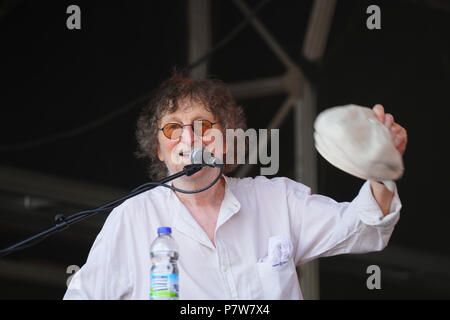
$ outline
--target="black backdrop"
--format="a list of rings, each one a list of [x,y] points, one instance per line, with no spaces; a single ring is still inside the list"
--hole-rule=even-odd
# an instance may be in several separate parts
[[[0,1],[3,10],[0,20],[0,108],[0,164],[121,188],[128,189],[147,181],[144,164],[133,156],[136,147],[134,132],[139,105],[94,128],[63,139],[42,143],[40,139],[81,127],[90,122],[104,117],[151,90],[170,73],[174,66],[182,67],[187,65],[187,36],[186,5],[184,1],[60,1],[24,1]],[[450,220],[446,204],[448,172],[444,153],[448,146],[448,92],[450,81],[449,7],[445,1],[348,1],[338,1],[324,58],[313,69],[314,83],[318,96],[318,112],[332,106],[353,103],[368,106],[381,103],[409,132],[409,142],[404,158],[406,170],[398,185],[403,204],[402,217],[391,239],[391,244],[415,249],[439,256],[450,257],[448,225]],[[251,27],[247,27],[224,48],[213,55],[210,61],[210,73],[228,82],[278,75],[284,71],[281,64]],[[346,262],[332,257],[321,262],[321,294],[322,298],[394,297],[429,298],[450,297],[450,290],[433,291],[407,282],[376,293],[368,292],[365,283],[366,274],[361,269],[357,284],[349,278],[330,272],[334,265]],[[258,15],[293,59],[298,60],[312,1],[271,1]],[[319,192],[340,201],[352,200],[363,182],[338,170],[318,156]],[[243,17],[232,2],[212,1],[212,41],[217,44]],[[249,128],[264,128],[282,102],[283,95],[264,98],[240,101],[246,111]],[[278,175],[293,177],[292,139],[293,125],[291,116],[280,126],[281,166]],[[376,3],[381,7],[382,30],[367,30],[366,25],[366,7]],[[82,30],[67,30],[66,25],[66,9],[72,3],[81,7]],[[86,247],[76,257],[81,264],[90,247]],[[48,294],[49,298],[60,299],[61,289]],[[248,1],[254,7],[259,1]]]

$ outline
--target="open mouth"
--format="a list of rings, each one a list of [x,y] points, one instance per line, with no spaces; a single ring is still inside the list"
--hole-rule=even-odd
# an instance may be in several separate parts
[[[179,154],[180,157],[188,157],[189,159],[191,152],[189,151],[190,152],[185,151],[180,151]]]
[[[186,163],[190,161],[190,156],[191,152],[189,151],[180,151],[178,154],[180,159],[184,162],[182,163]]]

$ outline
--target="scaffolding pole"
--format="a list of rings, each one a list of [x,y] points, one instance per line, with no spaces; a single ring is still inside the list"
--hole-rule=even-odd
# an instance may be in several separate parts
[[[188,53],[188,62],[191,64],[197,61],[206,53],[210,51],[211,47],[211,15],[210,0],[189,0],[187,13],[188,17],[189,34]],[[191,77],[199,79],[206,77],[208,72],[208,61],[206,60],[192,69],[190,72]]]
[[[249,22],[273,53],[283,64],[287,71],[282,75],[230,84],[230,90],[236,99],[253,98],[282,93],[286,93],[287,97],[276,114],[267,126],[269,128],[279,128],[290,111],[294,107],[295,135],[295,171],[296,179],[311,187],[313,192],[317,192],[317,178],[316,155],[313,143],[313,124],[316,113],[316,97],[313,88],[297,64],[282,47],[275,38],[256,16],[252,16]],[[317,61],[323,56],[337,0],[315,0],[312,9],[301,54],[310,61]],[[192,63],[210,49],[210,9],[208,0],[189,0],[189,62]],[[317,261],[312,261],[298,268],[303,297],[307,299],[319,299],[319,270]],[[249,17],[252,13],[243,0],[234,0],[235,4],[245,17]],[[195,77],[204,77],[208,71],[205,63],[193,70],[191,75]],[[237,174],[238,177],[246,176],[251,168],[249,164],[241,166]]]
[[[309,80],[305,78],[302,83],[302,88],[300,97],[295,105],[294,110],[295,145],[296,149],[295,154],[295,173],[297,179],[311,188],[312,193],[317,193],[317,177],[316,152],[313,143],[313,125],[316,114],[316,94]],[[307,32],[305,38],[302,49],[302,55],[308,60],[312,62],[316,61],[322,58],[325,51],[327,41],[335,9],[336,0],[315,0],[312,9],[307,28]],[[299,278],[305,299],[319,299],[320,295],[319,268],[319,260],[314,260],[299,267]]]

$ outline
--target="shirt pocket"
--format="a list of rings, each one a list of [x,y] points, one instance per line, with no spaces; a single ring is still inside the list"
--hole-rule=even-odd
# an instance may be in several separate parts
[[[299,289],[298,279],[294,262],[291,257],[289,260],[282,264],[273,266],[269,261],[256,263],[256,267],[262,290],[261,294],[261,298],[267,300],[290,299],[299,299]]]

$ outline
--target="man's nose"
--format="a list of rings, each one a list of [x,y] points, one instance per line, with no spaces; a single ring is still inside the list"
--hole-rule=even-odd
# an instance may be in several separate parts
[[[192,126],[185,126],[183,129],[183,131],[181,137],[181,142],[182,142],[187,145],[192,145],[194,141],[195,137]]]

